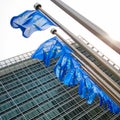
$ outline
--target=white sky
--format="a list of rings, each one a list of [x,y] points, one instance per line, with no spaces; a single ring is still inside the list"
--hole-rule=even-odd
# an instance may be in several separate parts
[[[77,35],[81,35],[95,46],[102,52],[107,56],[113,60],[116,64],[120,66],[120,55],[119,55],[114,51],[107,46],[106,46],[93,35],[72,19],[61,10],[57,7],[49,0],[3,0],[0,5],[0,61],[17,55],[37,49],[38,46],[44,41],[48,39],[52,36],[50,32],[49,33],[50,29],[48,29],[45,31],[39,32],[41,31],[35,32],[28,38],[23,38],[22,33],[19,29],[15,29],[10,26],[10,19],[14,16],[18,15],[26,10],[30,10],[34,9],[33,6],[36,2],[42,4],[44,10],[45,10],[69,29]],[[65,3],[72,7],[76,10],[81,14],[86,17],[94,23],[101,27],[102,28],[107,32],[114,38],[117,40],[120,40],[120,33],[119,35],[120,29],[120,15],[119,13],[120,9],[119,4],[119,0],[81,0],[77,1],[73,0],[64,0]],[[65,38],[68,38],[68,36],[64,35]],[[59,32],[63,35],[62,31]]]

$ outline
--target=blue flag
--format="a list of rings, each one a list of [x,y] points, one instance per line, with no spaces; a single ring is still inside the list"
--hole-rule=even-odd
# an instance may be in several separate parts
[[[120,106],[117,105],[105,92],[92,81],[87,73],[83,70],[82,73],[81,77],[82,75],[83,79],[81,79],[79,89],[78,91],[81,98],[85,98],[86,99],[88,104],[91,104],[94,100],[96,96],[99,96],[100,100],[100,106],[103,105],[104,105],[105,110],[106,109],[109,108],[111,112],[115,113],[116,114],[120,112]]]
[[[91,104],[94,100],[97,95],[100,99],[100,106],[103,105],[105,109],[109,108],[111,112],[115,113],[115,114],[120,112],[120,106],[119,106],[96,84],[95,84],[91,78],[88,73],[83,70],[80,63],[73,57],[71,53],[72,51],[70,48],[60,41],[57,37],[53,37],[45,42],[41,45],[40,46],[35,52],[32,56],[32,58],[37,58],[35,59],[43,60],[46,66],[47,66],[50,64],[50,60],[53,58],[55,58],[60,57],[56,64],[54,68],[54,71],[58,79],[63,83],[68,86],[73,86],[79,84],[80,84],[79,87],[78,92],[81,98],[85,98],[88,104]]]
[[[75,76],[75,74],[76,70],[74,69],[70,69],[66,75],[65,75],[63,83],[68,86],[73,86],[78,84],[79,83]]]
[[[30,37],[31,34],[36,31],[41,31],[46,29],[50,27],[51,26],[56,26],[54,22],[52,21],[40,11],[38,10],[28,10],[24,12],[19,15],[12,18],[10,24],[11,22],[11,26],[14,28],[20,28],[22,32],[23,36],[27,38]]]
[[[120,107],[105,93],[102,89],[97,86],[86,72],[81,68],[81,64],[73,57],[72,57],[71,53],[66,53],[62,55],[58,61],[55,66],[55,68],[54,70],[56,75],[61,81],[62,82],[66,85],[69,86],[73,86],[79,83],[80,83],[79,90],[79,94],[81,98],[85,98],[86,99],[88,104],[91,104],[94,100],[96,96],[100,96],[100,101],[103,101],[99,103],[101,104],[102,106],[103,104],[105,109],[109,108],[111,112],[115,113],[119,113],[120,111]]]
[[[56,36],[46,41],[38,47],[38,48],[35,52],[34,54],[33,52],[32,58],[39,59],[39,60],[43,60],[46,66],[49,66],[50,64],[50,60],[53,58],[57,58],[61,56],[63,54],[64,54],[65,51],[70,52],[72,51],[63,43],[62,43]]]
[[[80,70],[78,74],[78,68],[80,65],[76,60],[76,59],[71,56],[70,53],[66,53],[68,54],[63,54],[58,61],[55,66],[54,71],[56,75],[59,79],[59,80],[65,84],[65,85],[69,86],[73,86],[79,83],[78,77],[79,79],[80,77]]]

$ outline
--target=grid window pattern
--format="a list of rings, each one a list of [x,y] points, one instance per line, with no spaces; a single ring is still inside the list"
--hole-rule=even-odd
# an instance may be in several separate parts
[[[78,86],[72,87],[68,87],[63,84],[61,84],[54,74],[53,69],[53,67],[56,62],[56,60],[52,60],[50,66],[46,68],[43,63],[43,62],[35,60],[29,59],[22,59],[21,63],[14,64],[10,64],[10,66],[1,69],[7,74],[0,74],[0,119],[5,120],[111,120],[119,120],[120,118],[120,114],[115,115],[109,112],[109,110],[104,110],[104,108],[99,106],[99,101],[96,97],[96,99],[93,104],[89,105],[87,104],[85,100],[80,98],[78,94]],[[10,71],[8,72],[5,71]]]

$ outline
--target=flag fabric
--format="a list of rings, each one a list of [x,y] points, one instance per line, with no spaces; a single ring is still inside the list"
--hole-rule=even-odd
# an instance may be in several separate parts
[[[65,84],[65,85],[69,86],[73,86],[79,83],[79,80],[77,79],[78,77],[77,78],[78,73],[77,72],[77,68],[81,65],[76,63],[78,63],[75,58],[74,58],[69,54],[71,53],[66,53],[68,54],[63,54],[58,61],[55,66],[54,71],[56,75],[59,79],[59,80]]]
[[[69,54],[63,54],[58,61],[55,66],[54,71],[56,75],[59,79],[59,80],[65,84],[65,85],[69,86],[73,86],[77,84],[78,84],[78,82],[75,78],[75,72],[76,72],[74,64],[73,65],[74,60],[72,56],[68,53]]]
[[[63,81],[64,76],[66,73],[71,67],[71,60],[69,55],[68,54],[65,54],[61,55],[60,59],[58,61],[55,66],[54,71],[56,75],[60,80],[61,81]],[[58,70],[59,70],[59,71],[58,72]]]
[[[71,49],[56,37],[53,37],[45,42],[41,45],[40,46],[35,52],[32,56],[32,58],[37,58],[35,59],[43,60],[46,66],[49,66],[50,62],[50,59],[55,58],[59,58],[54,68],[54,72],[59,80],[63,83],[68,86],[73,86],[79,84],[80,84],[79,87],[78,92],[81,98],[87,99],[86,100],[88,104],[92,104],[96,96],[98,96],[100,99],[100,106],[102,106],[103,105],[105,109],[109,108],[111,112],[115,113],[119,113],[120,111],[120,106],[119,106],[103,91],[100,87],[96,85],[90,77],[89,74],[82,69],[81,65],[76,58],[73,57],[71,53],[73,52]]]
[[[79,90],[78,91],[81,98],[85,98],[86,99],[88,104],[91,104],[94,100],[96,96],[99,96],[100,100],[100,106],[103,105],[106,110],[107,108],[111,110],[110,111],[116,114],[120,112],[120,106],[117,105],[104,91],[92,81],[88,74],[84,71],[82,71],[82,74],[83,78],[80,82]]]
[[[71,52],[70,48],[67,47],[64,43],[60,42],[61,41],[57,38],[59,37],[54,36],[56,37],[54,37],[50,39],[49,39],[39,46],[37,50],[35,51],[31,57],[34,58],[41,60],[43,60],[46,66],[49,66],[50,64],[50,59],[55,58],[57,58],[63,54],[65,53],[63,52]]]
[[[46,29],[50,27],[51,26],[56,26],[56,24],[52,21],[40,11],[38,10],[28,10],[24,12],[19,15],[12,18],[10,23],[12,24],[10,25],[14,28],[20,28],[22,32],[23,36],[27,38],[30,37],[31,34],[36,31],[41,31]]]
[[[64,78],[63,83],[68,86],[73,86],[78,84],[78,82],[75,77],[75,69],[70,69],[67,73]]]

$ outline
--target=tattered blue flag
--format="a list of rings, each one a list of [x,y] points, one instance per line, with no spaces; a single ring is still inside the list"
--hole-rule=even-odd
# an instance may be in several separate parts
[[[78,84],[79,83],[75,77],[75,69],[70,69],[67,74],[66,74],[64,78],[63,83],[68,86],[73,86]]]
[[[78,70],[80,66],[80,65],[77,60],[73,57],[71,55],[67,54],[69,59],[67,59],[68,61],[66,66],[69,66],[66,68],[70,68],[68,69],[67,70],[67,71],[64,76],[65,76],[63,82],[64,84],[68,86],[72,86],[76,85],[80,82],[81,78],[81,72],[82,71]]]
[[[74,84],[74,76],[75,70],[74,69],[70,69],[67,74],[66,74],[64,79],[63,82],[65,85],[69,86],[73,86]]]
[[[70,52],[72,51],[63,43],[61,42],[60,41],[56,36],[46,41],[38,47],[38,48],[35,52],[31,57],[36,59],[43,60],[46,66],[49,66],[50,62],[50,59],[55,58],[57,58],[63,54],[64,54],[65,51]]]
[[[78,69],[80,65],[80,63],[79,65],[76,59],[72,57],[70,53],[66,53],[68,54],[63,54],[58,61],[55,66],[54,71],[56,75],[59,79],[59,80],[65,84],[65,85],[69,86],[73,86],[79,83],[78,76],[80,79],[80,73],[78,73]]]
[[[81,98],[86,98],[86,90],[87,92],[85,84],[85,80],[84,79],[80,81],[80,85],[78,91],[78,92]]]
[[[81,79],[79,89],[78,91],[81,98],[85,98],[86,99],[88,104],[91,104],[94,100],[96,96],[99,96],[100,100],[100,106],[103,105],[104,105],[104,108],[107,109],[107,108],[110,109],[111,112],[115,113],[115,114],[120,112],[120,106],[117,105],[105,92],[92,81],[87,73],[86,73],[83,69],[81,77],[82,75],[83,79]]]
[[[105,92],[100,88],[96,85],[95,86],[97,87],[98,91],[98,95],[100,98],[100,106],[103,105],[106,110],[107,108],[111,110],[110,111],[116,114],[120,112],[120,106],[117,105]]]
[[[50,27],[51,26],[56,26],[54,22],[52,21],[40,11],[38,10],[28,10],[24,12],[19,15],[12,18],[10,24],[11,22],[11,26],[14,28],[20,28],[22,32],[23,36],[27,38],[30,37],[31,34],[36,31],[41,31],[46,29]]]
[[[68,86],[73,86],[79,83],[80,83],[79,89],[78,92],[81,98],[85,98],[86,99],[88,104],[91,104],[94,100],[97,95],[100,99],[100,106],[103,105],[105,109],[110,109],[110,111],[116,114],[120,112],[120,106],[119,106],[96,84],[93,81],[90,77],[89,74],[82,69],[81,64],[71,55],[72,50],[69,48],[56,37],[53,37],[45,42],[41,45],[40,46],[35,52],[32,56],[32,58],[37,58],[35,59],[43,60],[46,66],[48,66],[50,63],[50,59],[60,57],[56,64],[54,68],[54,71],[58,79],[63,83]]]
[[[70,53],[66,54],[67,53],[63,54],[57,62],[55,66],[54,71],[56,75],[59,79],[61,81],[63,81],[64,76],[66,75],[67,71],[69,71],[72,67],[71,55],[68,54]]]
[[[62,61],[64,56],[62,55],[57,62],[54,68],[54,72],[59,80],[62,81],[64,76],[64,72],[65,72],[63,68],[61,66]]]
[[[77,69],[76,67],[75,74],[75,76],[78,82],[79,80],[79,83],[82,79],[83,81],[83,76],[82,71],[84,70],[80,69],[80,65]]]

